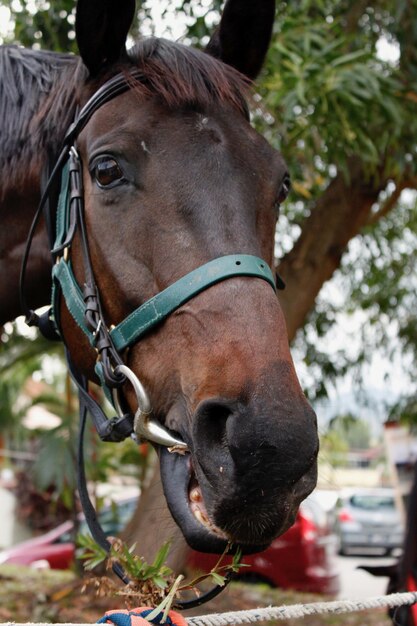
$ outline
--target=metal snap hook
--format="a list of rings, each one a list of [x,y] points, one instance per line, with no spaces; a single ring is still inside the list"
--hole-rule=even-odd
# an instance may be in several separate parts
[[[174,449],[179,452],[184,452],[188,450],[187,444],[171,435],[162,425],[152,418],[152,409],[148,395],[142,384],[132,370],[124,364],[120,364],[115,369],[115,373],[121,373],[129,380],[135,392],[138,405],[138,408],[134,416],[134,431],[137,437]]]

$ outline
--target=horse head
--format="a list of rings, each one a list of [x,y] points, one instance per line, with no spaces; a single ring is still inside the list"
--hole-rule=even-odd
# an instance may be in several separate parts
[[[250,80],[259,72],[269,43],[274,16],[274,1],[228,0],[220,24],[204,52],[162,40],[146,39],[127,52],[124,44],[134,11],[134,2],[78,1],[76,28],[79,49],[89,75],[80,90],[81,105],[116,73],[125,73],[131,87],[96,109],[79,134],[75,145],[82,165],[85,228],[91,262],[100,298],[101,312],[108,328],[121,323],[133,311],[180,279],[214,259],[244,255],[261,258],[268,267],[274,267],[274,235],[279,206],[289,189],[288,172],[283,158],[250,126],[245,100]],[[184,454],[157,444],[165,495],[172,514],[191,546],[200,550],[222,551],[227,541],[249,550],[262,549],[293,523],[299,504],[315,486],[318,444],[315,415],[301,391],[289,350],[285,322],[274,288],[259,276],[235,275],[215,283],[193,296],[121,353],[124,363],[148,391],[154,418],[187,447]],[[95,367],[96,355],[62,299],[59,323],[75,365],[91,380],[96,380]],[[77,230],[69,254],[78,283],[85,280],[81,235]],[[120,403],[135,413],[137,397],[128,379],[120,391]]]

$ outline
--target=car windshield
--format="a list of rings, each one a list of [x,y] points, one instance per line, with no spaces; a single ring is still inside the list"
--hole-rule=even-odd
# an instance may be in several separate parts
[[[395,509],[395,505],[394,498],[390,496],[380,495],[363,494],[365,495],[355,495],[351,497],[350,502],[351,506],[356,508],[368,510],[383,509],[388,509],[392,510]]]

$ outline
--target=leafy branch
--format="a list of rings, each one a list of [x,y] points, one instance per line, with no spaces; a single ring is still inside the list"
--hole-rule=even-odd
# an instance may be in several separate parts
[[[157,553],[152,564],[148,564],[144,558],[134,554],[135,544],[129,548],[122,540],[112,538],[110,553],[99,546],[90,535],[79,535],[77,539],[78,548],[77,557],[84,561],[84,569],[91,570],[106,562],[106,568],[110,570],[115,563],[123,568],[130,580],[127,586],[121,590],[109,577],[94,578],[86,584],[94,585],[99,595],[107,595],[111,593],[124,596],[128,600],[138,601],[142,604],[158,605],[154,612],[158,613],[163,610],[167,614],[174,600],[181,592],[192,590],[198,595],[197,585],[208,580],[217,585],[222,586],[226,584],[226,575],[232,572],[236,572],[242,567],[247,566],[240,562],[242,555],[240,549],[233,555],[231,563],[224,563],[224,559],[231,545],[228,545],[214,567],[207,573],[201,574],[189,581],[182,582],[184,578],[182,575],[175,578],[173,571],[165,564],[170,550],[170,542],[164,543]]]

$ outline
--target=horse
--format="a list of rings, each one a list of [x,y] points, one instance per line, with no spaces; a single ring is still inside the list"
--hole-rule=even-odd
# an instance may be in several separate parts
[[[47,315],[50,328],[64,342],[78,382],[85,381],[83,402],[91,403],[87,382],[103,383],[119,414],[103,426],[107,436],[118,439],[118,429],[153,442],[159,457],[163,487],[169,509],[190,546],[201,551],[222,552],[229,543],[247,552],[264,549],[293,523],[300,503],[316,485],[318,442],[316,417],[300,386],[290,353],[284,318],[275,288],[274,237],[279,207],[289,191],[289,175],[283,157],[251,126],[248,106],[252,82],[259,74],[270,42],[275,13],[275,0],[227,0],[220,21],[204,51],[156,38],[141,39],[127,51],[126,40],[134,15],[135,0],[78,0],[76,12],[76,35],[80,56],[6,46],[0,49],[1,111],[0,190],[0,325],[26,312],[25,301],[30,304],[29,322],[40,325],[40,316],[32,311],[50,303],[52,288],[54,305]],[[45,227],[38,224],[35,210],[46,187]]]

